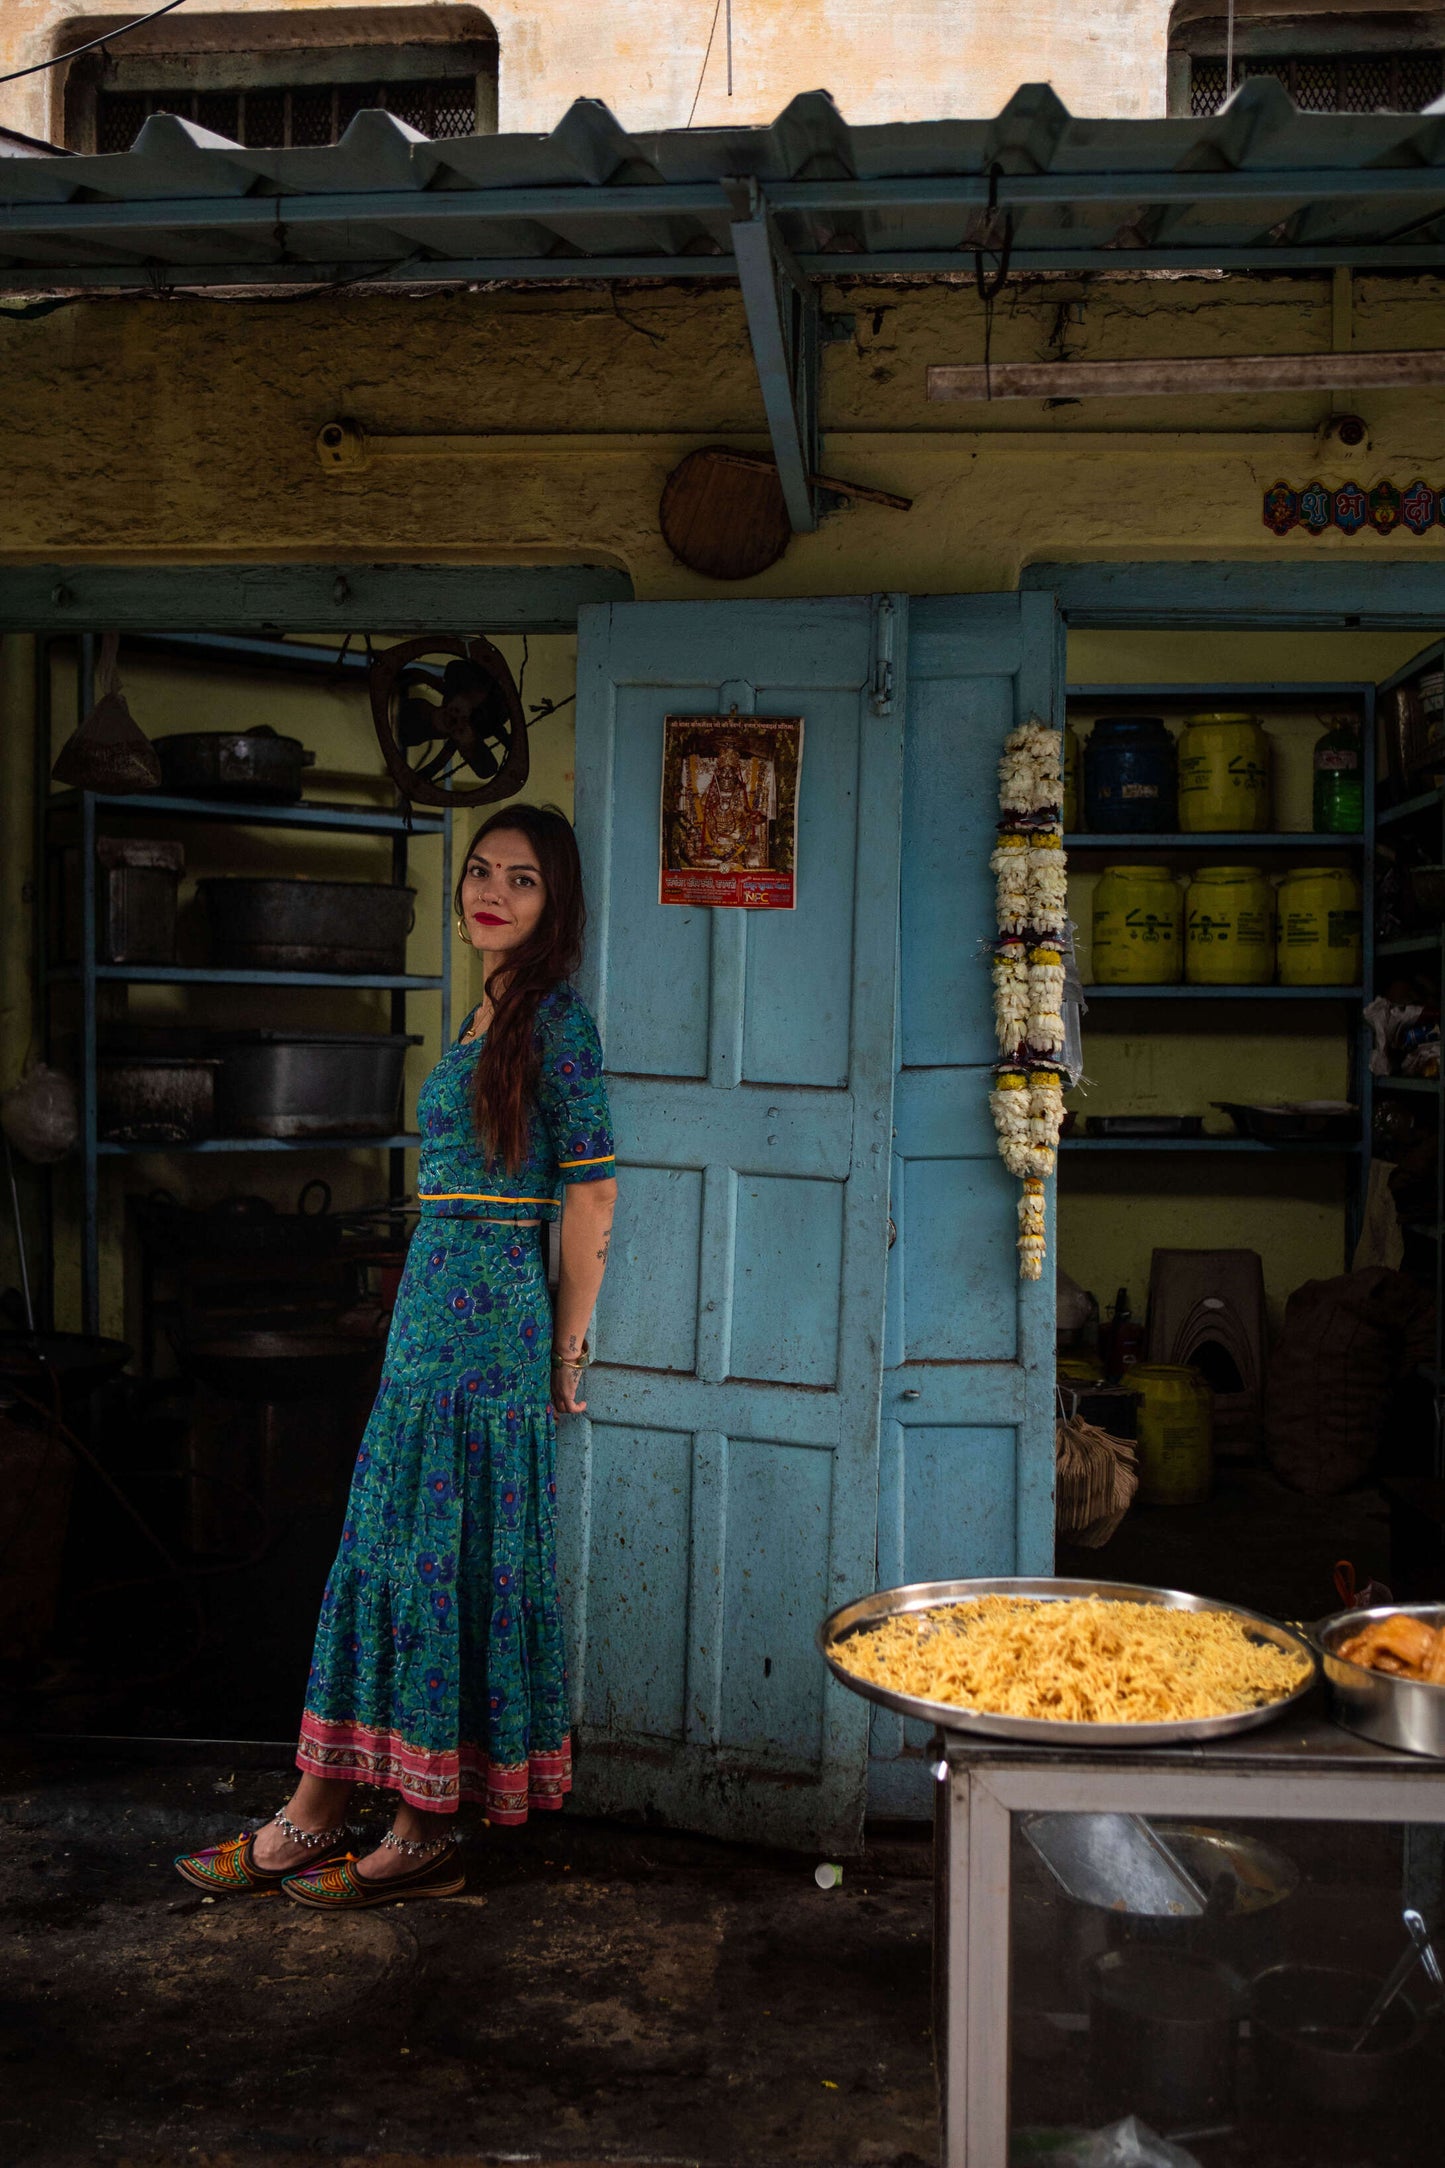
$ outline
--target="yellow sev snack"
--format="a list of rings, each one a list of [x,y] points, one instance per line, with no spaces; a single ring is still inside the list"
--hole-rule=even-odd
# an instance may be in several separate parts
[[[1092,1598],[1050,1600],[992,1595],[897,1616],[834,1644],[831,1654],[845,1669],[876,1684],[934,1702],[1008,1716],[1088,1723],[1179,1722],[1237,1713],[1281,1699],[1303,1684],[1312,1668],[1306,1652],[1253,1638],[1246,1622],[1228,1613]]]

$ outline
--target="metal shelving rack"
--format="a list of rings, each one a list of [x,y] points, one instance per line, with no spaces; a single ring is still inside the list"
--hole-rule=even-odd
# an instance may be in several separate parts
[[[1422,1367],[1434,1399],[1434,1472],[1437,1480],[1445,1480],[1445,1120],[1441,1113],[1445,1077],[1427,1078],[1395,1076],[1374,1079],[1374,1090],[1389,1095],[1409,1095],[1433,1110],[1436,1126],[1435,1206],[1431,1218],[1406,1223],[1406,1231],[1433,1244],[1434,1346],[1432,1364]],[[1438,786],[1376,811],[1374,826],[1377,835],[1407,822],[1433,820],[1437,858],[1445,863],[1445,786]],[[1432,930],[1395,937],[1377,943],[1374,954],[1379,963],[1419,958],[1445,993],[1445,924]],[[1445,641],[1436,641],[1380,685],[1382,696],[1445,661]],[[1371,993],[1378,991],[1371,973]]]
[[[80,1079],[83,1179],[81,1263],[83,1330],[99,1331],[99,1164],[101,1159],[161,1154],[271,1153],[382,1150],[388,1153],[390,1197],[398,1201],[406,1194],[404,1152],[420,1143],[419,1135],[407,1131],[378,1138],[211,1138],[188,1144],[133,1144],[99,1139],[97,1098],[98,988],[106,983],[388,990],[391,1032],[405,1032],[408,995],[433,992],[441,997],[441,1045],[450,1035],[451,947],[443,940],[439,975],[244,970],[183,966],[103,964],[96,961],[96,839],[102,823],[154,818],[389,839],[391,880],[404,886],[411,837],[437,838],[442,845],[442,893],[451,894],[451,813],[425,814],[411,809],[192,797],[162,792],[123,794],[39,790],[37,810],[37,865],[48,867],[56,850],[51,827],[62,816],[77,822],[81,876],[80,957],[76,963],[50,961],[47,900],[36,909],[36,970],[47,1046],[51,1029],[51,989],[67,983],[80,987]],[[340,666],[334,650],[307,650],[289,643],[217,636],[180,635],[148,637],[146,645],[200,662],[215,659],[334,671]],[[41,642],[38,655],[37,776],[47,775],[51,756],[49,642]],[[93,703],[94,640],[87,634],[79,642],[78,709],[82,718]],[[47,1287],[54,1242],[46,1226]],[[345,659],[351,668],[365,668],[364,658]]]
[[[1347,987],[1141,985],[1085,987],[1087,1003],[1270,1003],[1290,1007],[1306,1002],[1363,1006],[1374,972],[1374,771],[1366,758],[1364,828],[1358,836],[1288,830],[1265,833],[1104,833],[1081,831],[1066,836],[1071,865],[1094,854],[1193,857],[1232,851],[1336,857],[1358,864],[1363,889],[1363,984]],[[1345,1158],[1359,1163],[1347,1220],[1347,1239],[1363,1214],[1372,1112],[1370,1075],[1358,1030],[1350,1034],[1354,1091],[1361,1108],[1361,1135],[1352,1141],[1268,1143],[1237,1137],[1165,1138],[1071,1138],[1063,1141],[1067,1157],[1105,1152],[1189,1154],[1201,1158],[1272,1155],[1277,1158]],[[1068,705],[1112,703],[1212,709],[1252,701],[1314,703],[1333,700],[1350,702],[1360,714],[1362,747],[1373,746],[1376,687],[1368,681],[1270,681],[1262,682],[1143,684],[1077,684],[1067,687]]]

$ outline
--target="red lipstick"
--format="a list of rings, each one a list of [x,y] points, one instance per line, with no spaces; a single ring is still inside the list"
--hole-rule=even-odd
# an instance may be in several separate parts
[[[484,926],[500,926],[506,923],[504,919],[498,916],[477,910],[473,915],[476,922]]]

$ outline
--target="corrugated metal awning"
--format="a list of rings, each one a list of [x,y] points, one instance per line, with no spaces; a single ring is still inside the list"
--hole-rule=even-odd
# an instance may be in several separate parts
[[[1445,238],[1445,115],[1303,115],[1273,79],[1253,78],[1213,119],[1087,120],[1071,117],[1047,85],[1024,86],[994,120],[849,126],[824,92],[796,98],[770,127],[628,134],[602,104],[579,100],[550,135],[425,140],[384,112],[361,113],[332,148],[264,150],[239,147],[174,116],[152,116],[126,154],[0,160],[0,284],[13,293],[145,285],[251,285],[368,278],[403,284],[437,281],[737,277],[733,225],[761,198],[778,237],[808,277],[972,271],[978,251],[1008,252],[1012,270],[1297,269],[1336,265],[1439,270]]]

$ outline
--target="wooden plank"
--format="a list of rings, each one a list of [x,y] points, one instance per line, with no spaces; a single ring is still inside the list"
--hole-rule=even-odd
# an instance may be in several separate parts
[[[930,402],[1141,396],[1419,387],[1445,383],[1445,351],[1381,351],[1299,355],[1174,358],[977,365],[930,365],[927,370],[927,396]]]

